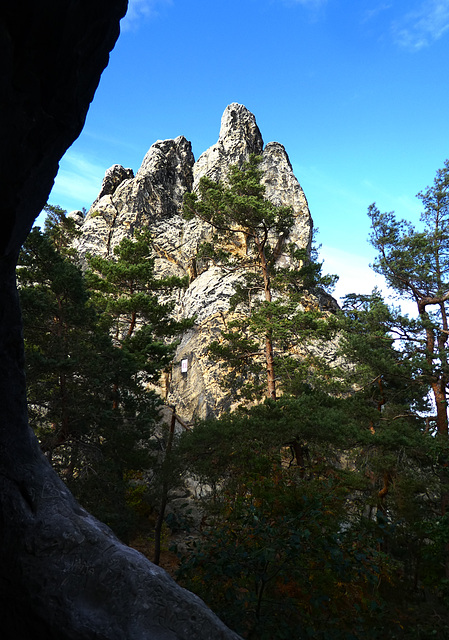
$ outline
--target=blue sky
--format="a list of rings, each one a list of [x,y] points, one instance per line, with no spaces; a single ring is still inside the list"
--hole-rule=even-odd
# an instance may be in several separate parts
[[[448,104],[449,0],[174,0],[131,0],[128,14],[122,22],[122,32],[91,107],[83,133],[65,155],[49,201],[70,210],[89,207],[98,192],[106,168],[117,163],[137,170],[148,148],[157,140],[184,135],[192,142],[195,158],[217,140],[222,112],[231,101],[245,104],[255,115],[265,143],[275,140],[285,145],[296,174],[306,194],[322,248],[325,270],[341,275],[337,295],[352,291],[369,292],[376,281],[368,266],[374,255],[367,239],[369,232],[368,207],[374,200],[381,210],[395,210],[398,215],[418,222],[421,203],[414,196],[432,182],[436,171],[449,155]]]

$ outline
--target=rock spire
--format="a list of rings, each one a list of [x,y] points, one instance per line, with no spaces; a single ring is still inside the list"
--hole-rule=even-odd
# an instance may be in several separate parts
[[[313,225],[305,195],[294,173],[285,148],[275,141],[265,146],[254,115],[243,105],[233,103],[224,110],[218,141],[201,155],[196,163],[189,142],[182,136],[169,140],[155,142],[146,154],[141,166],[133,178],[131,170],[115,165],[107,171],[100,193],[86,216],[78,249],[82,257],[86,254],[112,255],[113,248],[126,236],[131,237],[136,229],[150,228],[155,238],[156,268],[161,275],[190,275],[190,286],[180,295],[176,305],[176,317],[197,316],[195,327],[184,334],[176,355],[171,374],[165,381],[163,391],[168,403],[177,405],[177,412],[187,421],[212,415],[227,409],[230,401],[218,384],[218,365],[208,358],[208,344],[217,337],[229,308],[229,300],[233,293],[236,277],[213,265],[200,271],[194,267],[195,256],[199,243],[211,234],[210,226],[196,221],[185,221],[182,216],[183,195],[188,191],[195,190],[201,177],[205,176],[218,181],[226,178],[230,165],[241,165],[253,153],[262,156],[262,180],[266,187],[266,196],[277,205],[292,206],[296,221],[288,239],[300,248],[310,249]],[[181,360],[188,360],[188,374],[181,373]]]

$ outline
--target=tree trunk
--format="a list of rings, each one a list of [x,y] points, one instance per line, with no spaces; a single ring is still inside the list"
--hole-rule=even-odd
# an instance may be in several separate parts
[[[446,390],[447,380],[445,375],[440,373],[439,377],[431,380],[431,387],[436,407],[436,416],[437,436],[447,438],[449,433],[448,424],[447,401],[447,394]],[[447,331],[448,325],[444,302],[445,301],[441,301],[440,306],[443,330],[440,334],[437,341],[439,354],[444,352],[447,339]],[[426,328],[426,339],[427,361],[431,368],[433,364],[433,356],[435,348],[435,336],[432,329]],[[441,514],[444,515],[449,504],[449,493],[446,488],[446,471],[444,468],[440,474],[442,487],[441,498]],[[442,563],[445,568],[445,577],[449,579],[449,543],[445,547],[445,556]],[[426,303],[422,302],[417,305],[422,318],[427,316],[425,304]]]
[[[431,386],[436,406],[436,415],[437,433],[441,436],[448,436],[448,424],[447,407],[446,386],[445,381],[441,379],[431,383]]]
[[[273,333],[270,328],[265,335],[265,354],[267,374],[267,396],[273,400],[277,400],[276,386],[276,382],[274,362],[273,337]],[[255,240],[261,265],[264,284],[264,293],[266,302],[272,302],[271,289],[271,285],[268,267],[266,260],[264,249],[264,245],[256,236]]]
[[[438,378],[436,374],[431,378],[430,383],[436,406],[436,412],[437,432],[441,435],[448,435],[448,422],[446,398],[446,378],[442,373]],[[435,336],[434,329],[428,326],[426,328],[426,360],[430,371],[434,370],[435,340]],[[418,310],[424,326],[429,324],[429,320],[426,308],[426,301],[422,300],[418,302]],[[438,339],[438,349],[444,349],[445,337],[442,344]]]
[[[154,536],[155,542],[155,546],[153,562],[158,566],[160,561],[161,543],[162,528],[164,520],[168,496],[168,480],[167,476],[175,430],[176,418],[176,413],[175,408],[173,408],[164,462],[162,466],[162,472],[163,476],[162,485],[162,492],[158,518],[155,527],[155,532]]]
[[[272,332],[273,331],[269,331],[266,336],[265,343],[265,352],[267,372],[267,393],[268,397],[274,400],[277,400],[276,386],[274,362]]]

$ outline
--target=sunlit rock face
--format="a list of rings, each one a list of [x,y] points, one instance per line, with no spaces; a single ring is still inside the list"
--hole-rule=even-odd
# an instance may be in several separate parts
[[[218,141],[202,154],[196,162],[193,170],[194,176],[194,188],[196,188],[201,177],[205,176],[215,181],[225,179],[230,165],[240,165],[249,158],[250,154],[262,155],[263,151],[263,140],[254,115],[242,105],[233,103],[226,108],[222,117],[219,137]]]
[[[217,414],[230,408],[230,400],[219,384],[219,365],[208,357],[208,344],[218,336],[226,318],[238,273],[228,273],[218,267],[196,264],[195,258],[199,244],[212,235],[210,226],[195,220],[187,221],[182,218],[183,194],[197,188],[201,177],[206,176],[215,181],[225,180],[231,165],[240,165],[254,153],[263,157],[261,165],[267,198],[277,205],[292,206],[296,222],[287,240],[302,249],[310,249],[313,225],[305,195],[294,174],[285,148],[275,141],[265,146],[254,115],[242,105],[234,103],[227,107],[222,117],[219,139],[195,161],[188,141],[182,136],[173,140],[157,141],[147,153],[136,175],[117,164],[108,170],[99,195],[86,216],[78,246],[82,259],[88,253],[109,256],[123,237],[131,237],[136,230],[149,227],[153,235],[157,270],[160,275],[189,275],[190,286],[176,298],[175,316],[179,317],[196,316],[195,326],[182,337],[170,375],[164,379],[163,393],[167,401],[177,407],[178,414],[188,421]],[[187,372],[181,372],[181,360],[187,360]]]
[[[155,231],[163,248],[168,237],[167,249],[171,251],[178,245],[177,233],[182,231],[183,224],[181,212],[184,193],[192,188],[194,159],[191,149],[191,143],[181,136],[173,140],[158,141],[151,146],[134,178],[131,170],[116,165],[107,171],[100,194],[88,212],[82,229],[83,233],[79,246],[79,250],[82,257],[87,253],[97,254],[105,256],[110,255],[124,237],[131,237],[136,230],[148,227]],[[107,188],[112,182],[113,188]]]

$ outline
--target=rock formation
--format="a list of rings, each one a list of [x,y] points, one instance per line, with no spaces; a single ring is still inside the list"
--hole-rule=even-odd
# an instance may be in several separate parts
[[[149,227],[155,239],[156,266],[160,274],[189,275],[191,286],[177,298],[175,314],[179,317],[196,316],[195,326],[184,334],[176,354],[170,380],[166,381],[164,392],[169,403],[176,405],[178,414],[188,421],[196,417],[203,418],[229,408],[230,400],[219,386],[219,366],[208,357],[208,344],[218,336],[229,308],[229,300],[234,291],[235,274],[230,274],[216,266],[196,265],[195,258],[199,243],[210,236],[210,226],[195,220],[187,222],[182,218],[182,204],[185,191],[196,190],[201,177],[206,176],[216,181],[226,179],[229,167],[234,164],[241,165],[253,152],[264,157],[261,166],[267,197],[276,204],[292,206],[295,217],[295,223],[288,240],[296,244],[298,248],[310,248],[312,232],[312,221],[304,193],[293,172],[287,153],[281,144],[273,141],[265,146],[254,116],[243,105],[232,103],[223,113],[218,141],[195,161],[189,143],[184,137],[156,142],[147,153],[135,177],[131,177],[131,170],[116,165],[107,171],[99,196],[90,209],[82,226],[82,235],[77,248],[83,259],[88,253],[112,256],[113,249],[124,236],[131,237],[136,229]],[[188,373],[181,373],[181,360],[188,360]],[[279,259],[285,262],[285,256]]]
[[[63,640],[192,640],[237,640],[237,636],[228,630],[197,597],[182,589],[163,571],[120,543],[110,530],[81,509],[44,457],[27,421],[27,415],[21,319],[15,280],[15,263],[18,252],[34,220],[47,200],[61,157],[81,131],[88,108],[119,32],[119,21],[126,11],[127,0],[18,0],[3,4],[0,19],[0,46],[2,69],[0,80],[1,128],[1,169],[2,181],[0,255],[0,631],[2,640],[28,640],[41,638]],[[101,199],[109,197],[132,175],[112,171]],[[165,195],[155,188],[154,198]]]

